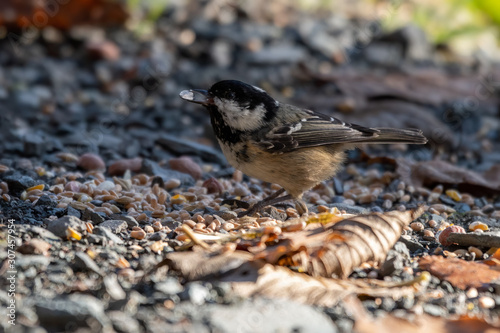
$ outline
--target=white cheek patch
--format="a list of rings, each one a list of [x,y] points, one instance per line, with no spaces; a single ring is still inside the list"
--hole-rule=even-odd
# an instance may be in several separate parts
[[[259,129],[263,124],[266,113],[266,109],[262,103],[253,109],[248,109],[240,106],[237,102],[225,99],[214,98],[214,102],[227,125],[238,130],[245,131],[253,131]]]

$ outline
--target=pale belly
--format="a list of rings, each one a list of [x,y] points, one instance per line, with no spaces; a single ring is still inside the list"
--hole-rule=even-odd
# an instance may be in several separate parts
[[[300,149],[292,152],[280,154],[271,154],[255,147],[244,150],[248,158],[244,160],[231,153],[228,147],[221,146],[224,154],[231,165],[240,170],[247,175],[270,183],[276,183],[283,187],[288,193],[297,198],[301,197],[302,193],[313,187],[322,181],[332,178],[335,174],[344,158],[344,151],[337,151],[331,146],[327,146],[310,150]]]

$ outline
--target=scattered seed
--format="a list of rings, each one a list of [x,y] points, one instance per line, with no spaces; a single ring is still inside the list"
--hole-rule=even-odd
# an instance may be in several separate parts
[[[478,221],[474,221],[476,222],[472,222],[469,226],[469,230],[475,231],[478,230],[486,231],[490,229],[489,228],[485,223]]]
[[[187,200],[185,196],[178,194],[176,195],[174,195],[171,199],[171,203],[174,204],[182,204],[186,202]]]
[[[479,248],[472,246],[471,245],[468,249],[468,250],[470,253],[474,253],[475,254],[475,258],[478,259],[482,258],[483,254],[483,253]]]
[[[410,224],[411,229],[416,232],[420,232],[424,230],[424,225],[420,222],[414,222]]]
[[[181,181],[178,179],[173,178],[168,180],[164,183],[164,185],[165,189],[170,190],[177,188],[181,185]]]
[[[446,190],[446,195],[453,199],[455,201],[460,202],[462,199],[462,195],[457,191],[453,189]]]
[[[81,240],[82,236],[81,234],[74,229],[70,227],[69,226],[66,230],[66,235],[68,240],[77,240],[77,241]]]
[[[426,229],[427,230],[424,230],[423,236],[429,238],[434,238],[435,236],[434,232],[430,230]]]

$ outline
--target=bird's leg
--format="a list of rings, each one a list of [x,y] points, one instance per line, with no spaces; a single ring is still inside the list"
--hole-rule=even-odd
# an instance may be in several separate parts
[[[260,201],[256,203],[246,211],[238,213],[238,217],[244,217],[242,216],[252,215],[257,212],[259,211],[266,206],[274,204],[283,201],[292,199],[291,195],[287,195],[280,197],[279,196],[285,192],[285,188],[281,188],[269,196]]]

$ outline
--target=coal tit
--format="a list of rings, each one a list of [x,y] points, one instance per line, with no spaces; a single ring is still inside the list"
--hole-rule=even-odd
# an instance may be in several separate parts
[[[249,176],[268,182],[279,184],[282,188],[244,212],[240,216],[253,214],[265,206],[291,199],[295,200],[297,211],[302,214],[307,212],[307,207],[302,199],[303,193],[321,182],[333,178],[345,159],[345,150],[352,149],[362,143],[397,143],[424,144],[428,141],[418,129],[369,128],[344,122],[339,119],[276,101],[261,88],[235,80],[226,80],[215,83],[208,91],[195,89],[182,91],[179,96],[187,101],[203,105],[208,109],[214,131],[221,148],[229,163]],[[288,195],[281,195],[286,191]]]

